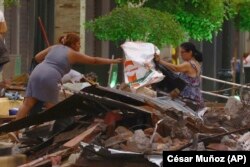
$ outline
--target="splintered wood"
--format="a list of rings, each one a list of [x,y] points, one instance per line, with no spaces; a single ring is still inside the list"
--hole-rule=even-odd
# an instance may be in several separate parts
[[[72,139],[64,144],[63,146],[67,148],[73,148],[79,145],[80,142],[84,140],[84,139],[90,135],[97,129],[100,124],[98,124],[94,125],[93,127],[91,127],[81,134]]]
[[[230,98],[226,107],[208,107],[201,111],[197,112],[188,107],[185,102],[180,99],[173,99],[169,97],[152,98],[147,96],[94,85],[84,89],[80,92],[64,100],[53,107],[41,113],[1,126],[0,127],[0,133],[12,132],[24,128],[28,129],[31,126],[35,126],[34,130],[30,128],[31,134],[41,123],[59,119],[68,119],[74,117],[75,121],[60,131],[48,137],[35,136],[30,138],[27,134],[26,142],[20,140],[20,149],[24,149],[24,153],[28,156],[30,162],[22,167],[31,166],[47,165],[58,159],[52,156],[68,157],[73,151],[80,152],[80,148],[84,150],[79,159],[79,162],[83,161],[89,164],[86,157],[94,159],[101,159],[106,163],[103,154],[111,156],[112,160],[117,158],[115,154],[110,154],[110,149],[114,149],[120,152],[128,151],[142,155],[146,154],[155,155],[161,155],[163,151],[194,150],[250,150],[249,141],[250,131],[250,112],[249,105]],[[87,143],[86,149],[78,146],[81,142]],[[141,163],[145,166],[150,166],[145,158]],[[8,135],[3,135],[0,139],[8,140]],[[100,152],[93,148],[93,144],[100,148]],[[37,140],[35,146],[32,140]],[[66,148],[64,153],[59,151]],[[139,163],[134,163],[138,166]]]

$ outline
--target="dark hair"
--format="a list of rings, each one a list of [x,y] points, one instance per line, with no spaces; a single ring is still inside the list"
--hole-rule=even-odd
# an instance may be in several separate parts
[[[69,33],[64,36],[59,37],[58,42],[66,46],[71,47],[73,43],[74,44],[78,42],[79,40],[80,42],[80,38],[79,35],[78,35],[75,33]]]
[[[192,51],[193,56],[198,62],[202,62],[203,60],[202,53],[196,49],[195,45],[193,43],[189,42],[185,42],[180,45],[182,49],[183,48],[186,52],[187,50],[187,52]]]

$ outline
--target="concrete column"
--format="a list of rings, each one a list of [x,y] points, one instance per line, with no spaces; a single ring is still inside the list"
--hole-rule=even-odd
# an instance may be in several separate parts
[[[57,43],[58,38],[62,35],[67,33],[72,32],[79,34],[81,38],[81,51],[85,51],[85,39],[85,33],[83,25],[84,21],[85,23],[85,18],[86,0],[55,0],[55,28],[54,43]]]
[[[0,10],[4,11],[4,4],[3,6],[4,0],[0,0]]]
[[[80,0],[80,4],[81,2],[80,7],[81,5],[80,10],[80,33],[81,43],[81,47],[80,51],[83,53],[85,53],[85,29],[83,24],[85,23],[86,17],[86,0]]]

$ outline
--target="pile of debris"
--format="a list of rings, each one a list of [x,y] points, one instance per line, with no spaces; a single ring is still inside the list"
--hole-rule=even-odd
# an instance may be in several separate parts
[[[207,108],[202,111],[196,112],[190,108],[180,99],[172,99],[168,96],[155,98],[100,86],[94,85],[85,88],[62,101],[52,108],[40,113],[1,126],[0,130],[2,142],[4,134],[24,129],[23,135],[18,144],[15,144],[15,151],[12,152],[26,155],[28,162],[22,166],[46,166],[57,165],[64,161],[64,166],[70,166],[73,164],[79,166],[120,166],[161,166],[162,162],[162,151],[193,150],[250,150],[250,132],[243,135],[243,133],[249,130],[250,122],[243,118],[237,127],[235,125],[244,107],[237,104],[238,110],[230,111],[231,107],[227,104],[224,110],[218,110],[211,108]],[[48,133],[53,125],[53,120],[64,120],[65,127],[53,133]],[[246,115],[250,113],[250,110],[243,110]],[[4,141],[9,142],[7,136]],[[235,108],[236,105],[229,101]]]

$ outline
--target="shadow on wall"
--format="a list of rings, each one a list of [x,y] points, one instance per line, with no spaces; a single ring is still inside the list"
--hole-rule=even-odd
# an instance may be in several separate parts
[[[11,79],[16,76],[21,75],[21,64],[22,66],[21,56],[15,55],[11,54],[13,55],[10,55],[10,61],[6,64],[4,65],[3,72],[3,79],[7,80]]]

